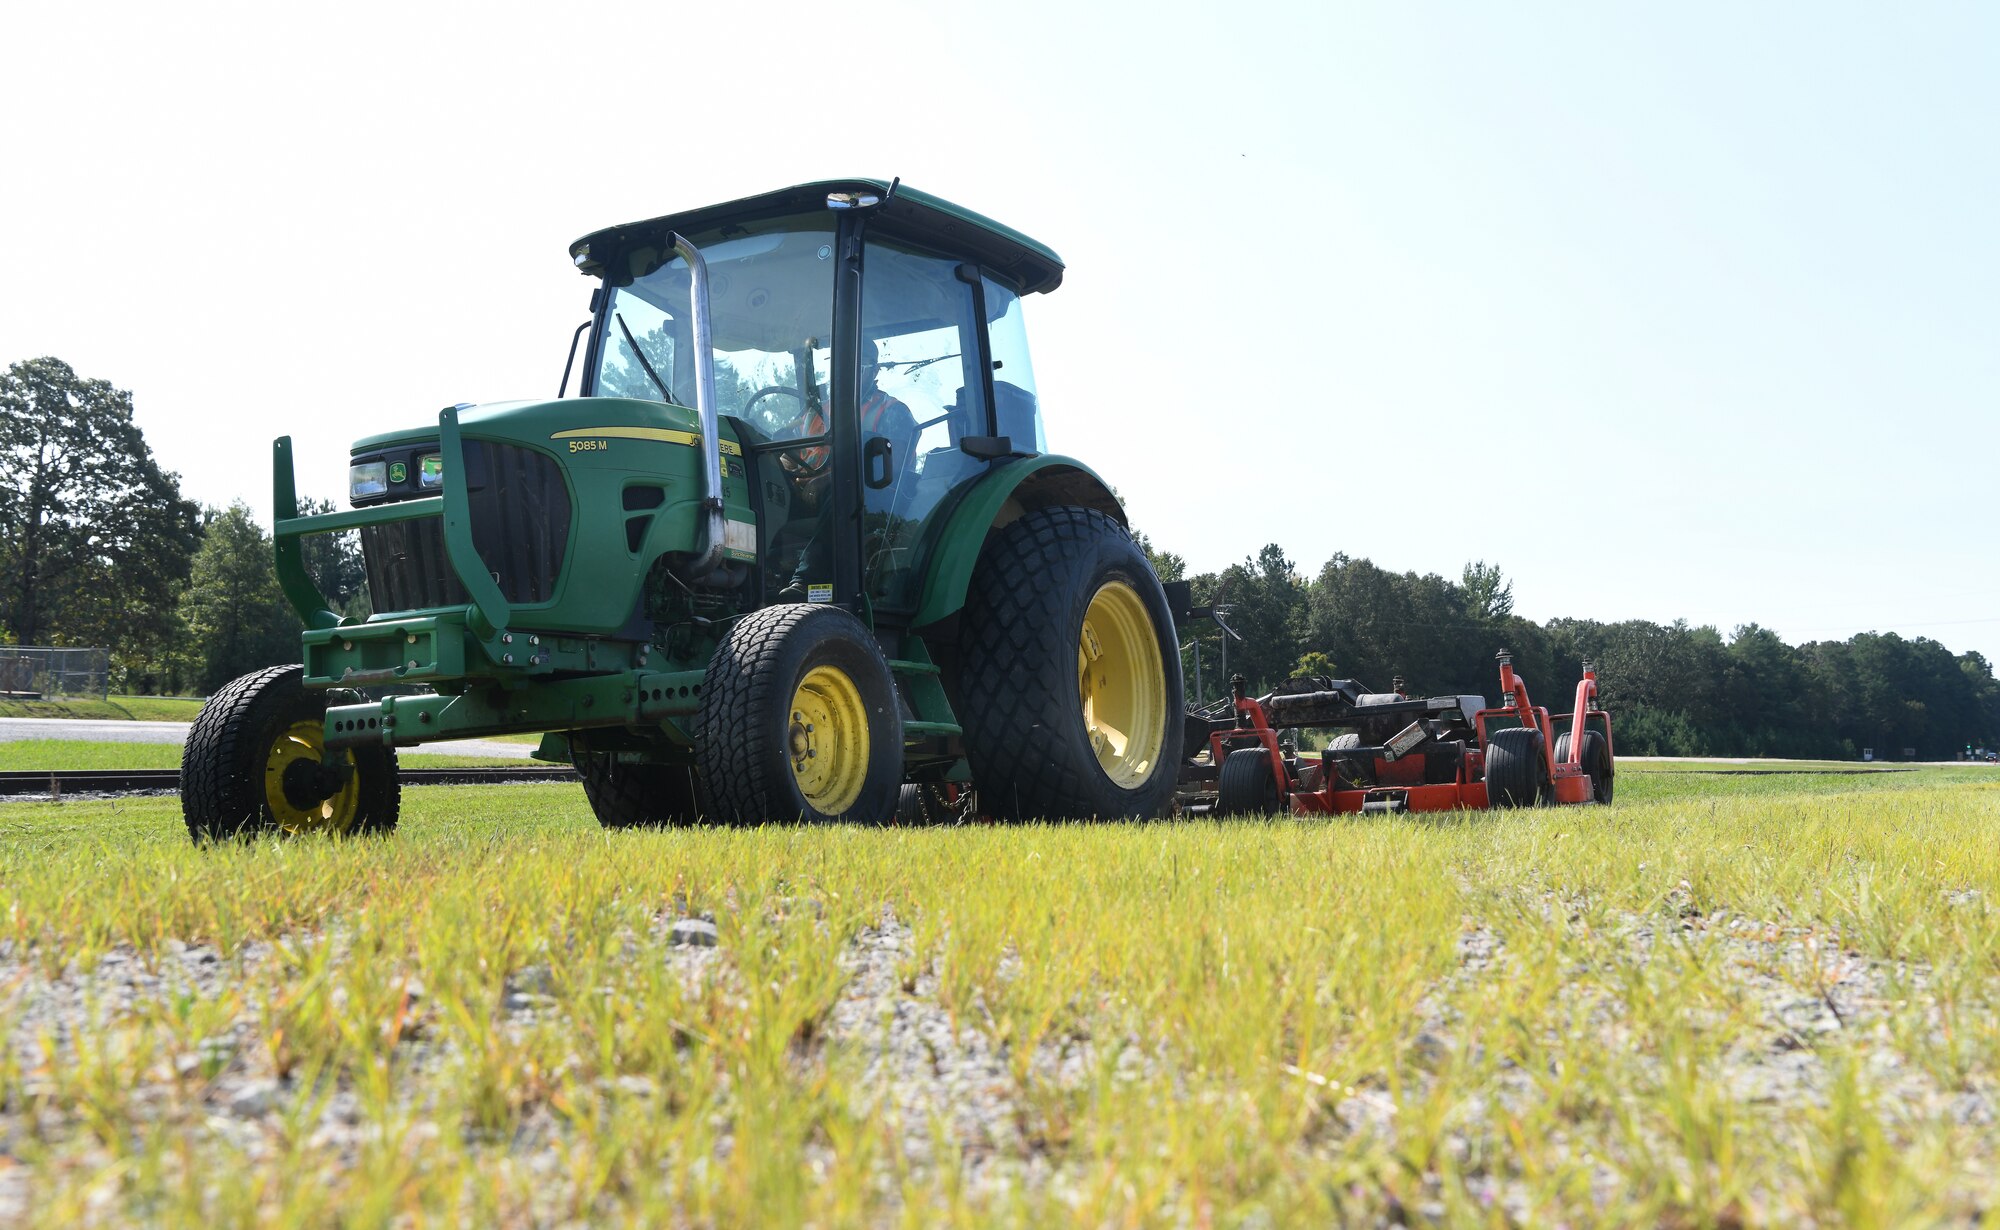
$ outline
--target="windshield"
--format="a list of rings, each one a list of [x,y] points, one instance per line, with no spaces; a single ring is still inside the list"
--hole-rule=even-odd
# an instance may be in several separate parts
[[[824,433],[824,418],[818,414],[828,380],[832,326],[834,220],[830,214],[817,214],[732,224],[688,236],[707,262],[718,413],[745,418],[770,438],[795,438]],[[607,276],[612,298],[593,389],[596,394],[695,405],[695,365],[686,354],[691,343],[690,278],[688,269],[662,236],[656,246],[637,245],[620,252]]]

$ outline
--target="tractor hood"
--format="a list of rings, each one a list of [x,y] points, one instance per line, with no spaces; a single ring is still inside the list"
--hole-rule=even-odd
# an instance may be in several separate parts
[[[476,547],[506,602],[532,626],[598,636],[614,633],[632,620],[642,582],[657,558],[692,554],[702,545],[702,443],[695,410],[653,401],[595,397],[496,403],[450,410],[463,441],[463,473],[455,473],[439,424],[368,436],[352,447],[349,497],[358,512],[442,495],[447,506],[461,499]],[[385,525],[364,530],[363,547],[377,610],[430,610],[462,603],[465,590],[446,564],[434,510],[425,529]],[[729,421],[723,421],[720,442],[727,561],[742,563],[757,558],[756,526],[741,446]]]
[[[553,429],[542,438],[548,439],[566,427],[588,427],[605,414],[622,423],[693,432],[698,427],[695,410],[654,402],[615,398],[568,398],[555,400],[513,400],[458,406],[461,429],[471,435],[495,435],[524,440],[545,426]],[[439,432],[434,420],[426,425],[365,436],[351,446],[354,454],[435,440]]]

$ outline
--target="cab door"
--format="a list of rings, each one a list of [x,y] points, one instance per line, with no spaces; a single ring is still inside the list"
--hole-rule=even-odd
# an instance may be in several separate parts
[[[964,437],[991,435],[985,333],[979,310],[983,294],[978,270],[962,262],[888,237],[870,237],[863,262],[856,412],[862,504],[861,568],[864,592],[877,618],[899,623],[917,608],[924,570],[924,538],[950,494],[981,476],[991,464],[959,449]]]

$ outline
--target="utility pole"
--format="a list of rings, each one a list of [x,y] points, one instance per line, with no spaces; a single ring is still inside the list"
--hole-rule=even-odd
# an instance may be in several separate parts
[[[1233,606],[1226,604],[1214,604],[1211,608],[1211,616],[1225,634],[1221,641],[1221,677],[1226,680],[1230,678],[1228,663],[1228,644],[1230,639],[1241,641],[1241,637],[1226,623],[1225,616],[1233,610]]]

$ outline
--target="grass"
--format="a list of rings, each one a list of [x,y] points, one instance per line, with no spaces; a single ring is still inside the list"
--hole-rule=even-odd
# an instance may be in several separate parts
[[[1449,1224],[1911,1224],[1974,1219],[1995,1203],[2000,1143],[1979,1119],[1939,1109],[1991,1104],[2000,1084],[2000,774],[1950,769],[1851,777],[1622,776],[1617,806],[1415,818],[894,830],[784,827],[605,833],[573,787],[439,788],[411,794],[394,838],[191,849],[171,799],[0,806],[0,1022],[15,1043],[0,1059],[0,1195],[11,1172],[29,1222],[217,1223],[1278,1225],[1421,1220]],[[852,966],[887,914],[908,929],[885,1000],[865,1000]],[[282,1081],[270,1115],[230,1121],[215,1103],[243,1073]],[[51,978],[84,990],[92,1017],[68,1039],[36,1012]],[[722,945],[706,958],[668,945],[663,926],[684,909],[714,913]],[[221,977],[204,992],[172,989],[185,942],[221,953]],[[909,1084],[949,1079],[949,1095],[927,1103]],[[116,969],[152,991],[104,990]]]
[[[1933,766],[1912,764],[1899,765],[1890,762],[1770,760],[1758,759],[1743,760],[1712,758],[1641,760],[1627,758],[1619,762],[1620,772],[1688,772],[1693,771],[1717,773],[1849,773],[1894,772]]]
[[[0,717],[17,718],[57,718],[102,720],[193,721],[204,701],[199,698],[115,695],[107,699],[71,698],[56,700],[0,700]]]
[[[0,771],[27,770],[106,770],[179,768],[182,750],[179,744],[46,739],[34,740],[0,741]],[[472,767],[505,766],[530,767],[543,763],[526,758],[470,756],[444,753],[400,752],[399,763],[406,767]]]

